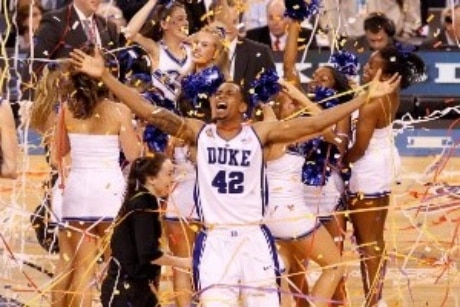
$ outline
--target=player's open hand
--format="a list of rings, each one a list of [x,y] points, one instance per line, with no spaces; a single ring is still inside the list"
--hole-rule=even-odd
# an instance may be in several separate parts
[[[281,80],[280,78],[279,83],[282,87],[282,92],[289,96],[292,99],[297,101],[301,101],[307,99],[307,97],[293,84],[289,82],[282,79]]]
[[[106,69],[104,59],[101,53],[100,49],[95,49],[95,55],[91,56],[82,51],[83,50],[75,49],[70,53],[70,61],[77,71],[84,73],[92,77],[96,78],[100,78],[103,74]]]
[[[383,81],[380,80],[382,72],[380,68],[371,82],[368,90],[369,94],[369,99],[377,98],[393,93],[400,86],[401,78],[400,74],[395,73],[390,79]]]

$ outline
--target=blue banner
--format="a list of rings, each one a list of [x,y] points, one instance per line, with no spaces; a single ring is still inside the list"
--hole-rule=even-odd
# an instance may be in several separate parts
[[[437,51],[435,52],[416,52],[424,61],[427,67],[427,74],[428,78],[425,82],[414,85],[402,92],[403,95],[411,95],[447,97],[451,97],[460,96],[460,52]],[[301,63],[302,54],[299,55],[297,66],[301,79],[301,83],[309,83],[309,78],[318,67],[327,63],[330,55],[329,50],[310,50],[306,58],[305,62]],[[277,71],[281,77],[283,74],[283,53],[276,52],[274,55]],[[362,72],[362,68],[369,58],[370,53],[357,54]]]

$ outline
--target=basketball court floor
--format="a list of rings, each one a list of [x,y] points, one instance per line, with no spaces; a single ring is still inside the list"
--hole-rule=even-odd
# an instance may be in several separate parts
[[[446,155],[415,157],[403,157],[403,171],[394,188],[392,203],[386,226],[386,236],[388,256],[388,264],[384,292],[384,297],[388,306],[460,306],[460,158]],[[30,214],[39,203],[43,194],[42,182],[49,170],[42,155],[23,156],[23,174],[16,182],[0,180],[0,306],[49,306],[49,287],[55,268],[57,257],[46,253],[37,242],[30,221]],[[358,255],[349,229],[347,233],[344,260],[348,266],[347,289],[351,306],[363,306],[363,297],[359,267]],[[165,270],[161,285],[161,299],[164,306],[173,305],[172,297],[171,274],[169,270]],[[306,272],[309,279],[313,280],[318,274],[318,269],[312,264]],[[94,306],[99,306],[97,290],[94,288]]]

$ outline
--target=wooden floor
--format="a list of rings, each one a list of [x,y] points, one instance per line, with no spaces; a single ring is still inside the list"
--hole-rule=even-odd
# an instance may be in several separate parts
[[[423,157],[425,158],[403,158],[403,174],[394,190],[392,207],[387,223],[386,238],[389,255],[389,261],[384,292],[384,296],[388,306],[460,306],[460,158]],[[39,202],[42,195],[41,183],[48,170],[42,156],[29,156],[24,159],[24,174],[16,181],[0,181],[0,231],[2,242],[0,242],[0,294],[3,299],[9,298],[13,307],[18,302],[32,306],[48,306],[48,286],[55,268],[56,257],[48,254],[38,245],[29,221],[30,213]],[[348,265],[348,277],[347,286],[352,306],[361,306],[363,302],[358,258],[349,232],[346,239],[346,248],[344,260]],[[161,288],[166,298],[171,293],[170,275],[166,271]],[[313,266],[308,273],[311,279],[318,273]],[[6,306],[0,299],[0,306]]]

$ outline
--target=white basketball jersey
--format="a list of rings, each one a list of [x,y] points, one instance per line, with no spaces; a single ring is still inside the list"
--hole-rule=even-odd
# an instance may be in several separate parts
[[[265,167],[262,146],[258,137],[251,126],[243,124],[241,132],[231,140],[227,141],[221,138],[217,133],[216,124],[207,124],[200,132],[197,139],[197,183],[195,191],[195,201],[200,218],[207,226],[256,225],[261,222],[268,196],[266,186]]]
[[[175,101],[177,95],[180,89],[179,77],[187,73],[192,68],[192,63],[191,48],[185,44],[183,47],[186,52],[186,57],[183,59],[177,59],[167,48],[163,43],[159,43],[159,63],[157,69],[152,74],[152,85],[163,91],[165,97],[173,101]]]

